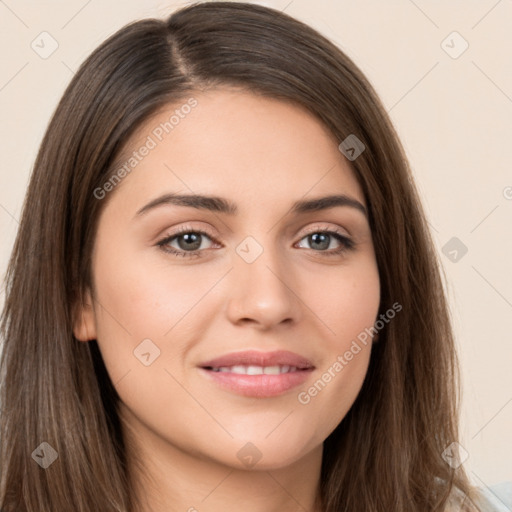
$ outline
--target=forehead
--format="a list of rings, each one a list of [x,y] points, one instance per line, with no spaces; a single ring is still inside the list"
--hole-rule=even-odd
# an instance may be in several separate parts
[[[117,161],[117,167],[124,166],[128,171],[115,192],[138,203],[165,192],[184,192],[236,197],[236,202],[264,209],[268,206],[323,194],[342,193],[349,194],[364,204],[364,196],[350,164],[340,152],[335,138],[319,120],[305,109],[292,103],[235,89],[221,89],[192,93],[181,101],[166,106],[144,123],[129,140]]]

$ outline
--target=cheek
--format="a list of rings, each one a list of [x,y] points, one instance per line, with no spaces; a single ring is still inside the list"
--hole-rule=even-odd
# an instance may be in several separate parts
[[[350,345],[351,341],[375,323],[380,303],[380,281],[376,262],[371,254],[365,258],[361,258],[352,265],[340,266],[336,271],[324,269],[322,274],[304,284],[304,297],[307,297],[307,303],[324,325],[326,329],[325,343],[328,350],[345,351]]]
[[[137,355],[150,353],[150,361],[157,355],[150,367],[171,368],[181,374],[181,364],[192,340],[201,337],[201,332],[206,329],[205,318],[213,318],[215,306],[208,298],[212,296],[210,292],[226,272],[225,267],[169,265],[165,257],[150,250],[130,258],[122,255],[138,253],[132,246],[122,249],[122,241],[111,239],[98,246],[103,248],[95,256],[94,269],[98,305],[96,317],[96,325],[98,344],[113,383],[129,372],[139,371],[142,364]]]
[[[156,264],[150,253],[147,257],[122,258],[121,251],[105,250],[96,256],[95,274],[98,293],[98,302],[103,306],[99,321],[99,329],[120,330],[124,333],[123,338],[129,335],[135,341],[141,337],[161,337],[170,330],[191,308],[205,292],[210,284],[203,281],[194,281],[192,272],[178,270],[172,274],[172,280],[167,278],[169,271],[164,262]]]
[[[297,402],[305,414],[322,419],[318,422],[317,437],[323,440],[339,423],[347,413],[358,395],[365,377],[370,359],[372,342],[372,328],[376,322],[380,301],[380,282],[377,267],[373,258],[361,260],[361,264],[339,269],[339,273],[335,277],[333,272],[330,279],[320,279],[317,284],[323,283],[322,292],[320,288],[311,286],[307,295],[309,304],[316,304],[315,313],[326,327],[324,331],[322,364],[318,369],[316,379],[297,392]]]

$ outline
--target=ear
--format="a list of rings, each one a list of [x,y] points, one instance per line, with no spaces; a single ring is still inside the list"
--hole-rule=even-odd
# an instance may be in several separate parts
[[[86,342],[90,340],[96,339],[96,331],[95,314],[92,297],[88,288],[83,299],[75,307],[73,322],[73,333],[76,339],[83,342]]]

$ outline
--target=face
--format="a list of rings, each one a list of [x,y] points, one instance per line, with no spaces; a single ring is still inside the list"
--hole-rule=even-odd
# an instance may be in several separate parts
[[[94,194],[105,203],[99,221],[92,258],[94,291],[75,326],[75,335],[79,340],[97,339],[108,372],[121,400],[121,414],[126,427],[135,432],[141,446],[241,468],[255,464],[262,470],[283,467],[320,450],[325,439],[342,420],[356,398],[367,372],[372,339],[360,335],[375,323],[379,305],[379,278],[364,196],[349,163],[338,149],[339,142],[309,112],[291,104],[235,90],[220,89],[189,95],[195,100],[168,107],[140,128],[121,157],[120,180],[109,182]],[[328,196],[339,196],[331,202],[314,202]]]

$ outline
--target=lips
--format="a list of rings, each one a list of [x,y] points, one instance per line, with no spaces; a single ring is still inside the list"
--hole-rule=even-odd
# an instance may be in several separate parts
[[[297,354],[287,351],[262,352],[256,351],[246,351],[227,354],[200,364],[199,367],[202,374],[222,388],[240,395],[261,398],[277,396],[303,383],[311,374],[315,367],[309,360]]]

